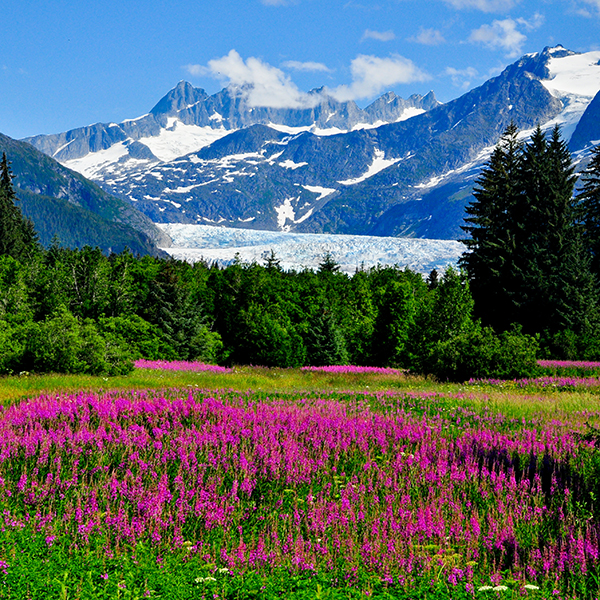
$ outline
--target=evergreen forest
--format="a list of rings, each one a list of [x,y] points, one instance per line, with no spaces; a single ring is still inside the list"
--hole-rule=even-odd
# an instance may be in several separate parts
[[[56,372],[121,374],[132,370],[134,359],[195,360],[226,365],[247,364],[282,367],[343,364],[393,366],[447,380],[487,377],[509,378],[533,375],[537,358],[600,359],[600,308],[597,303],[600,278],[600,148],[594,149],[589,165],[578,178],[571,156],[558,128],[547,135],[538,128],[526,142],[519,140],[516,126],[509,125],[478,179],[465,221],[465,251],[457,268],[424,276],[398,266],[363,268],[349,276],[341,272],[333,257],[325,254],[318,270],[284,271],[273,253],[262,264],[237,262],[227,267],[148,256],[135,256],[129,251],[107,255],[97,248],[68,249],[56,237],[46,249],[39,242],[31,222],[22,216],[7,157],[0,163],[0,374],[27,372]]]

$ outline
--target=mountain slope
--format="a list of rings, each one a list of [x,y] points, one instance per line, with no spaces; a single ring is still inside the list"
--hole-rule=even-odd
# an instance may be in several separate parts
[[[10,162],[14,176],[13,180],[22,211],[32,219],[42,242],[47,244],[55,233],[65,245],[97,245],[105,251],[119,251],[127,246],[134,252],[146,254],[158,252],[156,244],[164,246],[169,244],[169,238],[153,224],[151,220],[124,201],[110,195],[95,184],[88,181],[78,173],[72,172],[30,145],[0,134],[0,152],[5,152]]]
[[[412,116],[439,105],[432,92],[425,96],[415,95],[405,100],[390,92],[363,110],[353,102],[340,102],[327,95],[323,89],[313,90],[309,95],[312,101],[306,108],[292,109],[254,106],[249,103],[245,89],[227,88],[211,96],[182,80],[177,86],[163,97],[147,115],[120,123],[100,123],[56,134],[34,136],[25,140],[62,163],[92,179],[104,182],[131,175],[140,169],[171,160],[200,149],[234,131],[258,124],[269,125],[287,130],[311,130],[323,135],[378,125]]]
[[[565,109],[564,103],[546,87],[540,77],[548,76],[548,64],[558,55],[572,56],[567,51],[547,49],[544,53],[525,57],[488,82],[457,99],[400,122],[328,136],[319,136],[308,132],[286,135],[266,126],[252,126],[229,135],[196,153],[153,167],[133,178],[104,183],[111,192],[131,200],[155,221],[216,224],[297,231],[363,234],[433,236],[451,238],[459,234],[468,193],[460,193],[486,157],[504,129],[513,120],[522,130],[557,119]],[[455,184],[440,194],[437,189],[442,181],[447,184],[454,180]]]
[[[573,151],[579,151],[588,147],[600,144],[600,90],[590,103],[578,123],[570,141],[570,149]]]
[[[404,100],[388,93],[362,111],[353,103],[338,103],[314,89],[315,106],[300,110],[272,109],[248,106],[241,91],[224,90],[212,96],[183,82],[160,101],[148,117],[103,129],[109,142],[110,129],[120,129],[128,138],[99,151],[67,160],[67,164],[92,172],[104,189],[130,202],[155,222],[194,223],[286,231],[415,236],[453,239],[461,235],[464,211],[475,179],[506,126],[513,121],[525,137],[539,123],[547,129],[559,123],[567,140],[586,149],[597,138],[600,82],[600,52],[577,54],[559,46],[522,57],[488,82],[441,106],[432,95]],[[73,152],[81,138],[72,133],[72,142],[60,137],[53,141],[54,152]],[[200,141],[199,126],[220,137],[185,155],[183,150]],[[134,139],[132,130],[145,127],[146,119],[158,124],[158,135]],[[40,146],[49,142],[49,136],[34,139]]]

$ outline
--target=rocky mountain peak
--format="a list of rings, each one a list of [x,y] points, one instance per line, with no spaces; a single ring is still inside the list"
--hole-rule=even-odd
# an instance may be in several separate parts
[[[172,115],[192,106],[207,99],[208,96],[204,89],[194,87],[188,82],[182,80],[155,105],[150,112],[155,115],[163,114],[164,115]]]

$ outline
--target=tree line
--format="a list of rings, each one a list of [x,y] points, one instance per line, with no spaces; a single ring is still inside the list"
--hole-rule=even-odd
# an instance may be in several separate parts
[[[475,303],[475,316],[496,331],[503,331],[518,322],[527,333],[538,334],[544,351],[558,358],[597,358],[600,354],[600,309],[598,300],[600,288],[600,147],[593,148],[590,162],[578,182],[572,157],[557,125],[548,136],[538,126],[527,142],[519,139],[517,128],[511,124],[505,131],[477,182],[471,203],[466,208],[467,215],[464,230],[470,235],[464,242],[469,250],[461,257],[460,264],[468,274],[470,287]]]
[[[68,249],[55,240],[45,249],[39,244],[31,225],[20,213],[6,156],[0,168],[0,373],[49,372],[128,373],[135,358],[197,360],[227,365],[244,364],[286,367],[309,365],[350,364],[399,367],[445,379],[462,380],[472,377],[513,377],[534,374],[537,357],[600,358],[600,340],[597,296],[600,255],[598,241],[600,152],[595,151],[580,194],[574,199],[575,176],[571,159],[557,129],[549,139],[538,129],[527,144],[518,142],[516,128],[511,126],[505,133],[478,180],[473,200],[467,209],[467,250],[461,260],[461,270],[451,268],[441,275],[434,271],[426,278],[405,268],[380,266],[358,270],[351,276],[344,274],[331,256],[324,256],[318,270],[284,271],[273,253],[262,264],[237,262],[227,267],[146,256],[135,256],[129,251],[106,256],[97,248]]]

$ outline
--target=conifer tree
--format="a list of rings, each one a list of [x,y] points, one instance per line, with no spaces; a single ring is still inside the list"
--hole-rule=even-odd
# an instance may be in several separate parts
[[[512,322],[520,323],[527,333],[546,332],[550,335],[568,329],[579,335],[590,328],[597,319],[593,277],[581,237],[577,204],[573,196],[576,178],[570,154],[557,126],[548,140],[539,125],[525,146],[518,145],[516,128],[512,124],[505,132],[477,183],[473,202],[468,206],[465,231],[471,234],[470,240],[463,240],[470,252],[463,255],[461,262],[468,272],[476,305],[476,315],[497,330],[506,330]]]
[[[519,321],[530,331],[555,331],[570,328],[579,332],[586,327],[586,314],[595,304],[595,298],[590,296],[593,289],[591,272],[580,242],[581,232],[578,222],[578,213],[573,193],[576,180],[571,154],[561,136],[559,126],[554,128],[548,141],[538,125],[524,151],[523,164],[521,176],[524,191],[523,238],[520,248],[519,266],[521,307]]]
[[[583,184],[580,195],[578,196],[580,211],[581,210],[584,229],[583,235],[584,243],[591,256],[591,269],[596,276],[600,281],[600,144],[592,149],[592,158],[582,176]]]
[[[473,193],[474,199],[466,208],[467,215],[463,229],[471,237],[462,241],[470,251],[461,256],[460,263],[468,272],[472,294],[476,304],[476,314],[487,325],[491,325],[498,329],[505,329],[515,318],[515,303],[513,289],[510,281],[514,274],[515,264],[516,239],[519,235],[519,224],[514,215],[520,210],[522,193],[519,181],[522,157],[522,144],[517,140],[518,129],[512,122],[506,129],[477,182]]]
[[[7,254],[18,259],[25,259],[38,247],[38,240],[31,220],[24,218],[19,208],[16,204],[17,198],[12,182],[13,176],[5,152],[0,163],[0,255]]]

